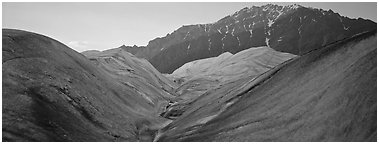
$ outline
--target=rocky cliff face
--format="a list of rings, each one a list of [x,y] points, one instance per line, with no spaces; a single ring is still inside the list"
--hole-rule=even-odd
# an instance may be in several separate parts
[[[134,55],[147,59],[162,73],[171,73],[176,69],[186,63],[194,60],[217,56],[224,52],[229,52],[234,54],[238,52],[251,47],[268,46],[278,51],[301,55],[315,49],[335,41],[360,33],[376,29],[376,23],[369,20],[360,19],[351,19],[340,15],[330,10],[326,11],[321,9],[308,8],[299,5],[281,6],[269,4],[259,7],[254,6],[249,8],[245,8],[221,19],[215,23],[191,25],[184,26],[162,38],[157,38],[153,40],[145,47],[139,47],[138,51]]]

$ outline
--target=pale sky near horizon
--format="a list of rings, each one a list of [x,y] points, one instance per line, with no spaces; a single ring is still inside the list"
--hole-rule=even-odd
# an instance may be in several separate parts
[[[286,5],[295,4],[291,2],[286,3],[282,2],[237,2],[187,3],[155,3],[151,2],[145,3],[50,3],[16,3],[2,2],[2,27],[18,29],[34,32],[48,36],[57,40],[80,52],[87,50],[103,50],[118,47],[122,45],[147,45],[150,40],[158,37],[162,37],[184,25],[212,23],[245,7],[260,6],[269,3],[281,5]],[[341,15],[354,18],[363,17],[361,18],[377,21],[377,2],[366,3],[338,2],[295,2],[298,4],[308,7],[321,8],[326,10],[331,9]]]

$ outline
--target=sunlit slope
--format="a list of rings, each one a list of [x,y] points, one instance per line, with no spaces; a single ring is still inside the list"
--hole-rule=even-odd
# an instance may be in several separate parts
[[[257,47],[255,48],[251,48],[240,52],[234,55],[228,52],[224,53],[217,57],[210,58],[198,60],[187,63],[178,69],[173,72],[170,76],[171,76],[177,79],[181,79],[185,82],[195,79],[201,78],[205,78],[213,80],[217,80],[222,83],[234,80],[242,77],[245,75],[258,75],[289,59],[290,59],[296,56],[288,53],[278,52],[268,47]]]
[[[94,54],[85,54],[92,62],[100,68],[106,71],[108,75],[112,76],[116,80],[128,87],[134,89],[140,96],[144,98],[152,104],[156,106],[156,110],[159,111],[161,106],[169,101],[175,97],[174,89],[178,87],[175,83],[164,76],[153,67],[147,60],[135,57],[135,56],[121,49],[117,48],[108,50]],[[158,117],[159,112],[155,113]]]
[[[185,111],[192,102],[196,100],[201,95],[210,90],[218,89],[230,83],[237,83],[245,80],[254,78],[269,70],[283,62],[295,57],[295,55],[276,51],[268,47],[256,47],[245,50],[233,55],[233,54],[226,52],[217,57],[198,60],[187,63],[168,76],[180,85],[176,90],[178,96],[175,101],[175,103],[168,108],[164,114],[164,117],[168,117],[173,118]]]
[[[254,79],[241,79],[205,93],[190,105],[183,115],[161,130],[156,140],[161,141],[376,141],[377,100],[376,61],[377,44],[376,30],[320,48],[295,59],[282,64]]]
[[[144,125],[157,124],[164,121],[156,118],[156,106],[142,96],[134,89],[126,86],[107,74],[104,70],[100,69],[84,56],[78,53],[59,42],[50,38],[38,34],[17,30],[3,29],[2,44],[2,130],[2,137],[3,141],[137,141],[141,140],[140,133],[141,129]]]

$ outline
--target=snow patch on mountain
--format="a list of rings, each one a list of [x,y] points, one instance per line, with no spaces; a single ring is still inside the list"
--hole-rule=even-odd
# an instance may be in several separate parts
[[[271,27],[274,22],[274,20],[269,19],[268,22],[268,27]]]
[[[344,25],[343,24],[344,30],[347,30],[351,27],[347,27]]]
[[[269,42],[269,38],[266,37],[265,40],[265,44],[266,42],[267,47],[270,47]]]
[[[282,41],[283,36],[281,36],[282,37],[279,37],[278,41],[277,39],[278,42]]]
[[[189,34],[191,32],[189,31],[188,31],[183,39],[185,40]]]
[[[208,43],[208,49],[210,52],[212,42],[211,41],[210,37],[208,40],[209,45]]]
[[[221,34],[222,34],[221,30],[219,29],[216,30]]]
[[[223,42],[226,37],[226,33],[223,38],[221,40],[224,45],[224,43]]]
[[[283,11],[284,6],[282,9],[282,10],[278,11],[279,14],[277,15],[274,21],[276,21],[284,12]]]

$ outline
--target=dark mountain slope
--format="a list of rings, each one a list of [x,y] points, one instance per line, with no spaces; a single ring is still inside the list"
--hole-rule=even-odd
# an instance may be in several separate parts
[[[254,79],[243,79],[226,84],[216,89],[208,91],[191,104],[190,108],[185,111],[183,115],[161,130],[156,139],[160,141],[376,141],[377,99],[376,53],[377,43],[376,31],[372,31],[309,52],[300,57],[282,64]]]
[[[147,129],[146,127],[158,125],[167,121],[165,119],[156,117],[156,104],[153,104],[140,95],[135,89],[126,86],[107,74],[104,70],[98,68],[84,56],[78,53],[59,42],[44,36],[33,33],[17,30],[3,29],[2,44],[3,57],[2,68],[2,132],[3,141],[132,141],[151,140],[153,132]]]
[[[153,40],[145,47],[129,47],[127,51],[133,51],[137,57],[141,57],[149,60],[161,73],[171,73],[176,69],[188,62],[200,59],[217,56],[224,52],[230,52],[233,54],[248,48],[262,46],[268,46],[278,51],[301,55],[311,50],[341,39],[352,36],[359,33],[376,29],[376,23],[369,20],[359,19],[352,19],[342,16],[330,10],[326,11],[321,9],[307,8],[299,5],[281,6],[268,4],[260,7],[245,8],[231,15],[225,17],[214,23],[208,24],[189,25],[184,26],[162,38],[157,38]]]

